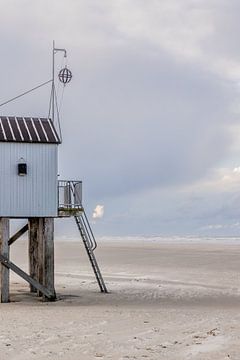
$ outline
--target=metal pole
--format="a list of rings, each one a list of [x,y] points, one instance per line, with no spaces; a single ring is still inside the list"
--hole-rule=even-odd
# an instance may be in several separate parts
[[[52,62],[52,120],[54,123],[54,117],[55,113],[54,115],[55,99],[55,42],[53,39],[53,45]]]
[[[60,48],[55,48],[55,42],[53,39],[52,61],[52,120],[54,123],[55,111],[55,54],[58,52],[64,52],[64,57],[67,57],[67,53],[66,49]]]

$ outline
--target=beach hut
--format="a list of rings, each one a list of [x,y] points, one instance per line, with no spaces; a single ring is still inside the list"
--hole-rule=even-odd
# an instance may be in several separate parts
[[[52,120],[48,118],[0,116],[0,265],[1,275],[0,282],[1,302],[9,302],[9,271],[12,270],[29,283],[31,292],[35,292],[45,300],[56,300],[54,281],[54,219],[60,217],[69,217],[73,215],[86,250],[101,292],[107,292],[94,252],[97,244],[82,204],[82,182],[78,180],[58,180],[58,147],[61,143],[61,137],[58,133]],[[15,241],[28,230],[29,275],[10,260],[9,255],[9,248]],[[16,233],[10,237],[10,219],[26,219],[26,224]],[[59,72],[61,80],[66,83],[69,79],[69,70],[65,68]],[[53,78],[52,104],[55,104],[54,71]],[[63,50],[54,48],[53,53]],[[54,105],[52,105],[52,114],[54,119]]]
[[[57,217],[58,213],[57,200],[57,180],[58,168],[57,164],[58,156],[58,147],[60,140],[53,123],[50,119],[38,118],[8,117],[0,117],[0,174],[1,178],[0,185],[0,217],[14,218],[49,217]]]

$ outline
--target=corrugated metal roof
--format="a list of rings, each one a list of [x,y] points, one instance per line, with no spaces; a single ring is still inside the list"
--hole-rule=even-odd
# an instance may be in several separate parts
[[[55,143],[59,144],[61,142],[54,126],[51,119],[43,118],[17,117],[10,117],[0,116],[0,142],[17,142],[40,143]]]

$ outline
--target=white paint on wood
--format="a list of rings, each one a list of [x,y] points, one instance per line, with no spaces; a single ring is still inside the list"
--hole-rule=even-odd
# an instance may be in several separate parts
[[[0,142],[0,217],[53,217],[57,216],[57,144],[17,143],[6,143]],[[23,176],[18,175],[17,165],[22,157],[27,165],[27,175]]]

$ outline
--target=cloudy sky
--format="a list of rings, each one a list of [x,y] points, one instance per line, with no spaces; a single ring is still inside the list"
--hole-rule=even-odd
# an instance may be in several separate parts
[[[240,47],[239,43],[240,21],[240,2],[236,0],[45,0],[38,1],[23,0],[0,0],[1,10],[0,16],[1,72],[0,102],[51,78],[51,41],[55,39],[57,47],[65,47],[68,51],[68,65],[73,73],[73,80],[65,89],[61,112],[63,143],[60,147],[59,170],[62,178],[82,179],[84,183],[84,203],[88,213],[93,216],[94,230],[100,235],[189,235],[240,235]],[[31,95],[1,108],[1,115],[18,115],[47,116],[50,88],[46,87]],[[62,63],[62,54],[57,54],[57,64],[60,69]],[[57,85],[58,93],[61,101],[62,88]]]

